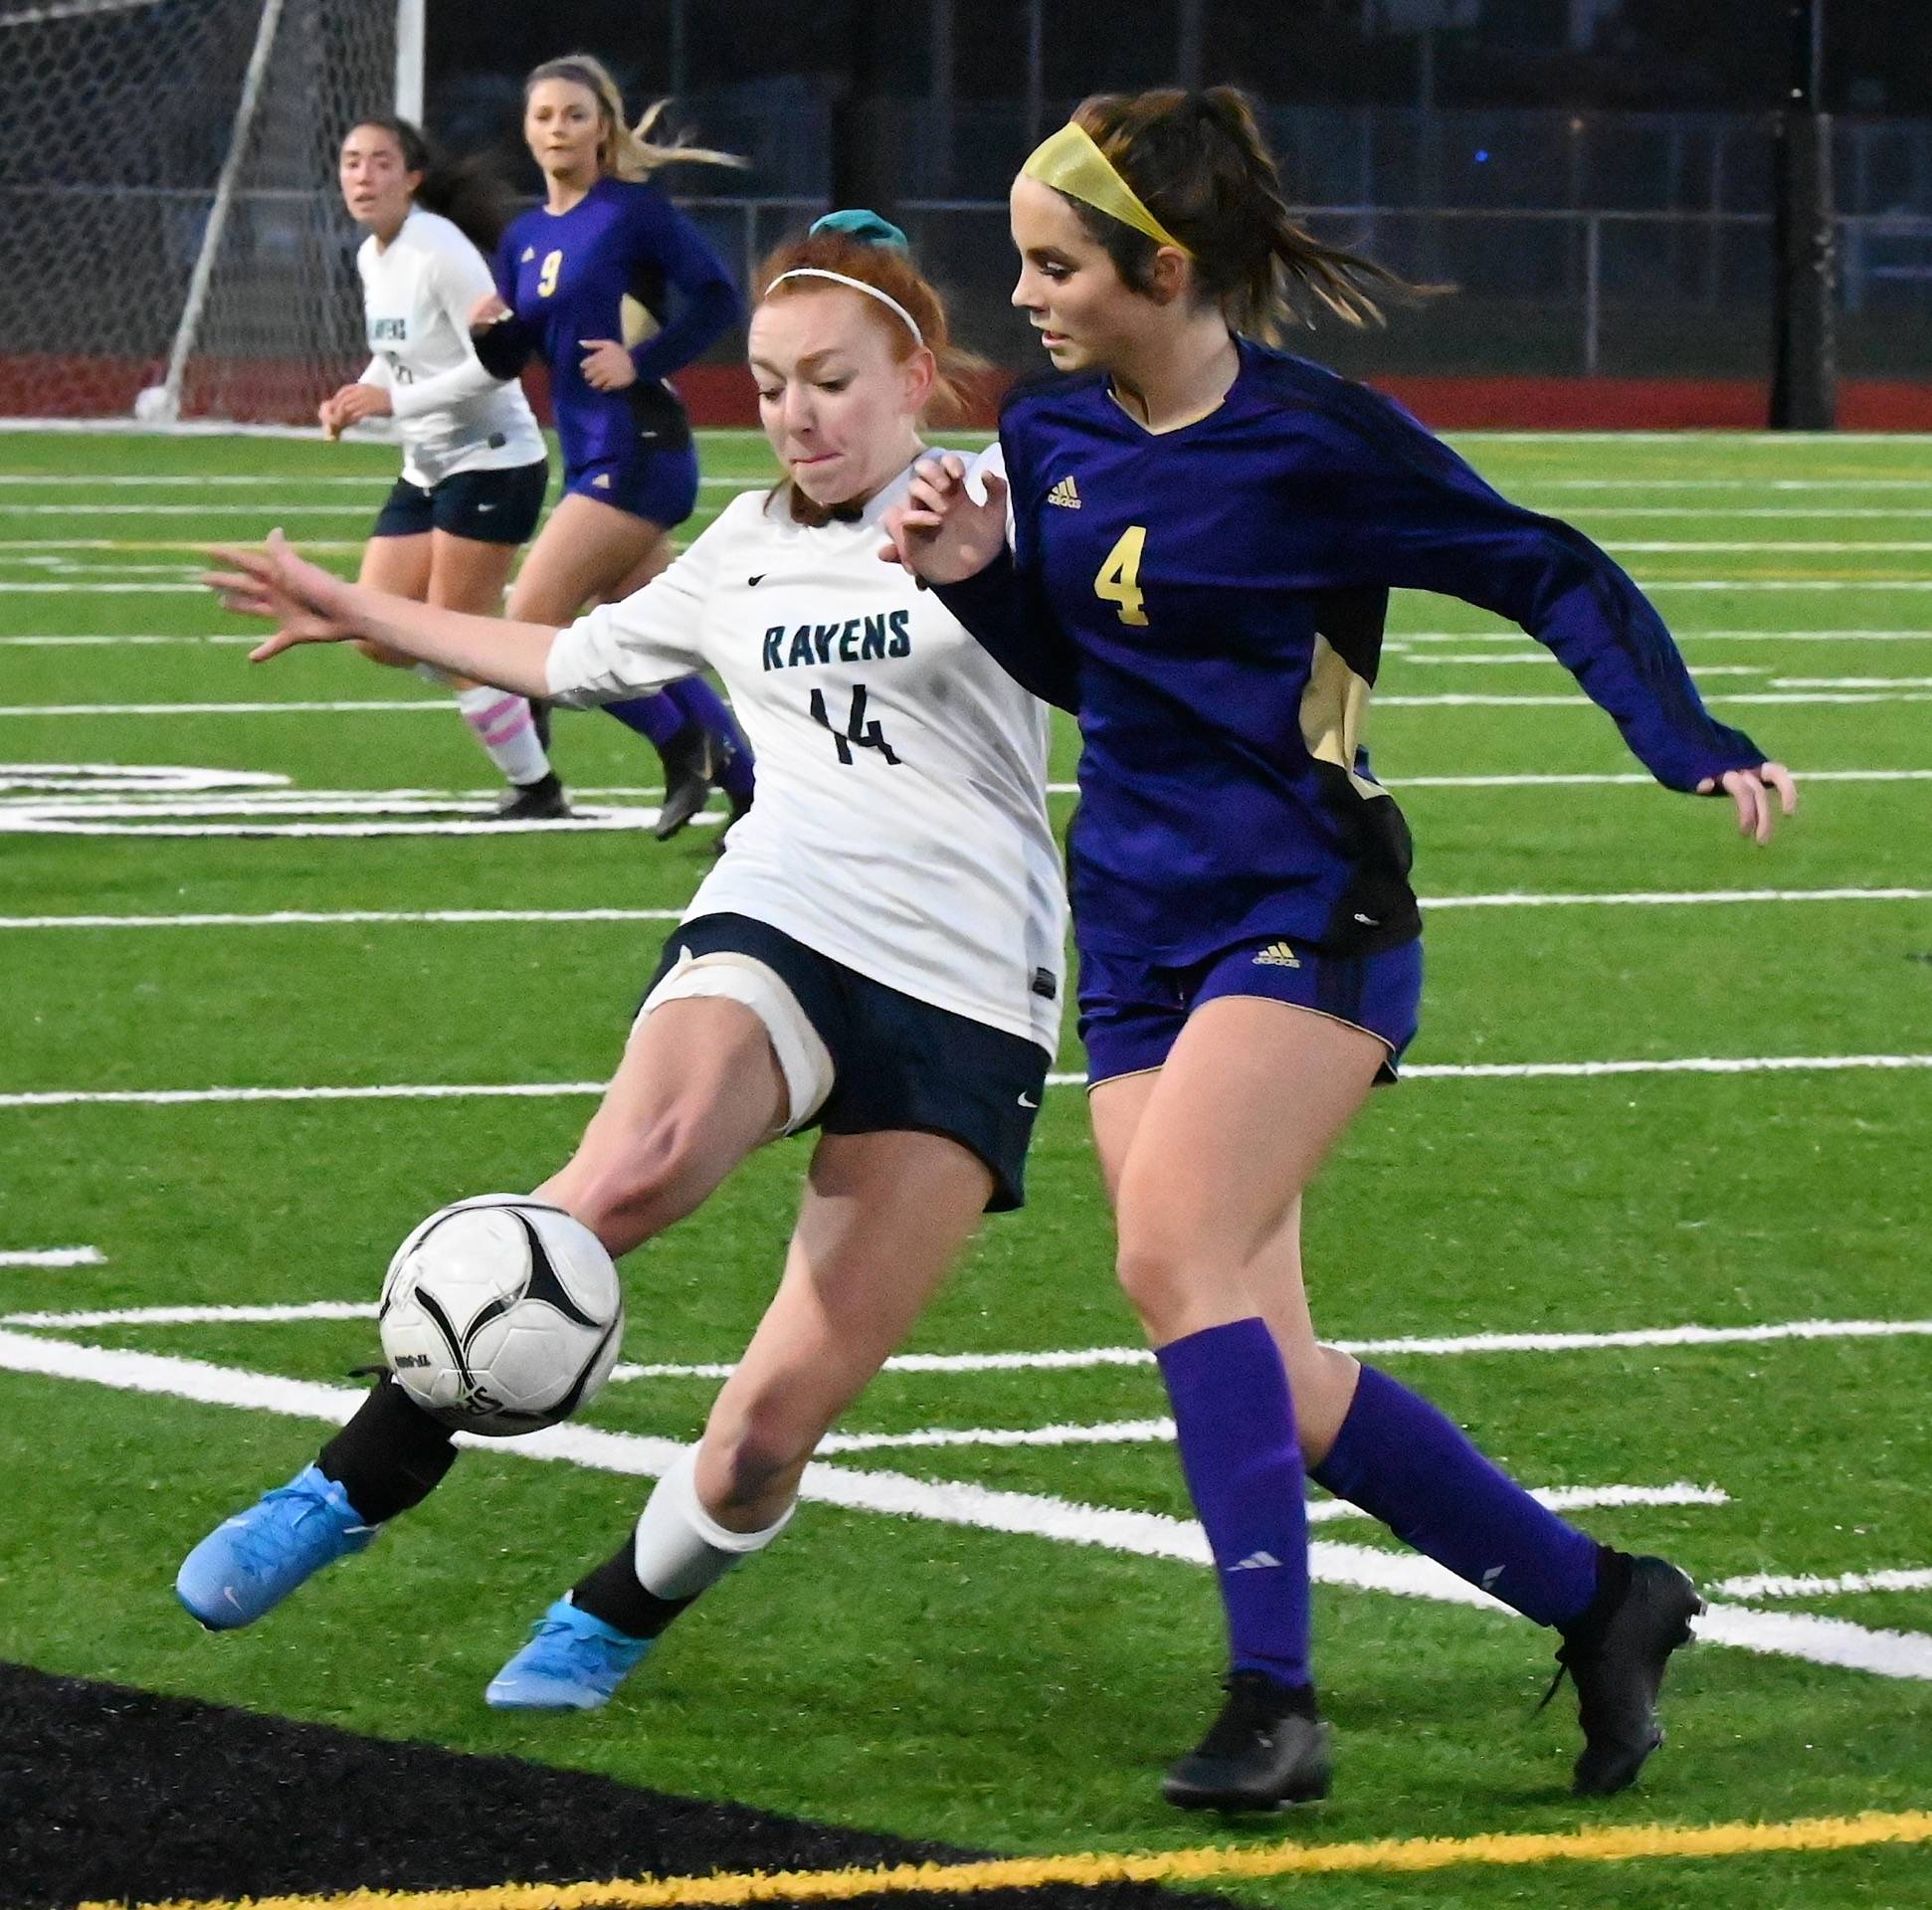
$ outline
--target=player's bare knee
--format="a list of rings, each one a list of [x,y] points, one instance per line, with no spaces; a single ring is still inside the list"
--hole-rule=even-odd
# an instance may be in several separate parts
[[[1186,1306],[1212,1274],[1209,1254],[1199,1230],[1159,1214],[1136,1213],[1128,1206],[1119,1217],[1116,1273],[1124,1294],[1148,1326]]]

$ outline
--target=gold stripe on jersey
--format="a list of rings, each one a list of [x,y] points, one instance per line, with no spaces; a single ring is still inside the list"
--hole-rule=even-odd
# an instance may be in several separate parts
[[[1369,681],[1351,668],[1323,636],[1316,635],[1308,682],[1300,702],[1299,721],[1304,743],[1312,757],[1344,769],[1357,794],[1368,799],[1389,794],[1382,786],[1357,774],[1354,766],[1372,691]]]

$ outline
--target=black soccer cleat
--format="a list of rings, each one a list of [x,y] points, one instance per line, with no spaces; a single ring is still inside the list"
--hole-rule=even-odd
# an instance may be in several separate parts
[[[678,833],[705,807],[715,774],[712,736],[696,722],[687,724],[661,747],[667,791],[653,835],[662,843]]]
[[[490,820],[498,822],[567,820],[571,814],[563,787],[553,771],[536,782],[525,785],[513,785],[500,801]]]
[[[1692,1640],[1691,1621],[1706,1609],[1689,1577],[1666,1560],[1648,1555],[1632,1556],[1605,1548],[1603,1585],[1590,1611],[1564,1632],[1564,1641],[1556,1653],[1559,1669],[1543,1702],[1547,1703],[1567,1670],[1576,1683],[1584,1746],[1575,1763],[1572,1791],[1578,1797],[1611,1796],[1634,1784],[1647,1759],[1665,1740],[1654,1708],[1671,1653]]]
[[[1170,1767],[1163,1784],[1164,1799],[1181,1809],[1238,1813],[1270,1811],[1327,1797],[1330,1784],[1329,1726],[1319,1717],[1311,1687],[1291,1688],[1256,1670],[1234,1671],[1225,1682],[1227,1697],[1220,1715],[1196,1749]]]

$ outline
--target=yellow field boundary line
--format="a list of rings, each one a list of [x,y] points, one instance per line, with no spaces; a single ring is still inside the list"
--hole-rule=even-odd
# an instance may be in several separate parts
[[[143,1910],[683,1910],[687,1906],[735,1906],[777,1902],[837,1902],[880,1894],[920,1895],[1029,1888],[1057,1884],[1090,1887],[1123,1882],[1174,1884],[1371,1871],[1416,1872],[1465,1865],[1720,1857],[1768,1853],[1833,1851],[1880,1844],[1932,1842],[1932,1811],[1757,1822],[1732,1822],[1693,1826],[1646,1824],[1553,1833],[1492,1834],[1461,1838],[1414,1838],[1343,1843],[1213,1846],[1136,1854],[1089,1853],[814,1871],[734,1873],[667,1878],[395,1892],[360,1890],[343,1894],[187,1902],[145,1906]],[[79,1910],[120,1910],[120,1906],[89,1903]]]

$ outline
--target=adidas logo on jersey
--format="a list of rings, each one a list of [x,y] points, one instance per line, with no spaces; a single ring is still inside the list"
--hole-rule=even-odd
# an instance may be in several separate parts
[[[1302,964],[1290,945],[1283,941],[1275,941],[1257,953],[1254,958],[1254,965],[1267,965],[1298,969]]]
[[[520,256],[519,263],[529,263],[533,261],[535,256],[533,247],[526,247]]]
[[[1069,475],[1057,481],[1049,491],[1047,499],[1048,503],[1063,507],[1077,509],[1082,505],[1074,478]]]

